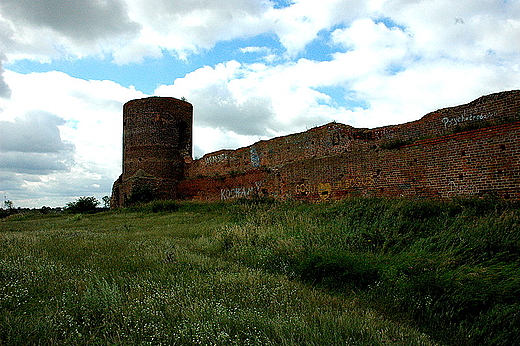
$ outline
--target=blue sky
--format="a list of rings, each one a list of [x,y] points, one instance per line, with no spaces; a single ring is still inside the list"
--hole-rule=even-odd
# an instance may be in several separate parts
[[[251,38],[229,41],[217,42],[214,47],[191,56],[187,59],[182,59],[165,50],[161,59],[151,58],[144,58],[142,62],[125,64],[119,64],[113,63],[113,56],[109,55],[102,58],[94,57],[62,59],[45,62],[29,59],[16,60],[6,64],[5,69],[24,74],[35,72],[61,71],[73,77],[82,79],[111,80],[125,87],[133,86],[144,93],[152,94],[159,85],[168,84],[192,71],[205,66],[213,66],[224,61],[235,59],[245,63],[254,63],[261,54],[256,52],[242,53],[240,49],[246,47],[268,47],[279,52],[283,52],[283,48],[273,35],[266,34]],[[331,50],[326,47],[311,44],[301,55],[315,59],[319,59],[325,54],[330,55]]]
[[[415,120],[436,109],[469,102],[484,94],[520,88],[520,2],[496,0],[455,1],[451,0],[296,0],[292,1],[246,0],[213,1],[209,0],[82,0],[1,0],[0,5],[0,194],[22,207],[60,206],[81,196],[110,196],[111,185],[121,172],[122,105],[131,99],[155,95],[187,98],[194,106],[194,157],[224,148],[239,148],[259,140],[301,131],[333,121],[360,127],[376,127]]]

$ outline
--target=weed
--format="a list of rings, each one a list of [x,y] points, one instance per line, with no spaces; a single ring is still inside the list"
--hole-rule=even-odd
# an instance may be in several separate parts
[[[310,204],[264,200],[223,203],[154,202],[121,211],[78,216],[72,215],[8,218],[0,221],[0,345],[42,344],[93,344],[268,345],[307,345],[330,344],[381,345],[392,343],[407,345],[435,345],[431,338],[447,345],[519,345],[520,239],[520,204],[489,198],[440,201],[424,200],[353,198],[337,202]]]

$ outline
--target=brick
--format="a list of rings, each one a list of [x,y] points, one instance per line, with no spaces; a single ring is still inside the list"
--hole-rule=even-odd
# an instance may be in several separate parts
[[[192,106],[186,102],[170,98],[151,98],[130,101],[124,106],[123,173],[114,184],[112,202],[114,207],[123,206],[132,189],[141,184],[153,184],[158,198],[213,201],[217,200],[265,196],[280,199],[293,199],[309,201],[320,201],[344,198],[352,195],[371,196],[447,197],[465,195],[478,196],[492,192],[505,198],[520,198],[520,168],[518,156],[520,152],[520,91],[516,90],[483,96],[470,103],[429,113],[417,121],[372,129],[356,128],[338,123],[331,123],[299,133],[258,142],[250,146],[233,150],[222,150],[207,154],[197,161],[191,158],[191,146]],[[498,169],[502,171],[500,181],[496,181]]]

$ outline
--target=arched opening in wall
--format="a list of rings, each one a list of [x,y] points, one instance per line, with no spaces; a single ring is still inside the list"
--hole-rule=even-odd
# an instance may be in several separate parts
[[[186,150],[187,154],[192,155],[190,154],[192,153],[188,152],[190,148],[190,136],[188,130],[188,126],[185,121],[181,121],[178,123],[179,139],[179,147],[184,150]]]

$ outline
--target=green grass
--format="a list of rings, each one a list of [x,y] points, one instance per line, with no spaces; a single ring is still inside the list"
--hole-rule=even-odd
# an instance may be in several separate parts
[[[520,345],[520,279],[519,272],[520,208],[515,204],[495,200],[413,201],[401,199],[350,199],[340,202],[314,205],[266,200],[208,204],[159,202],[124,210],[90,215],[14,215],[0,221],[0,345],[144,345],[457,345]]]

